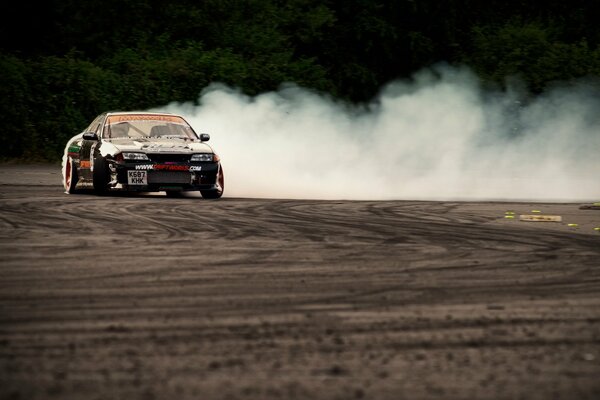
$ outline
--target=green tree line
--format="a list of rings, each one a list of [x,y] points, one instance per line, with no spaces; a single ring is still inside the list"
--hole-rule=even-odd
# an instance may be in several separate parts
[[[0,158],[16,158],[58,160],[67,139],[82,129],[95,115],[107,110],[147,109],[174,101],[197,101],[200,91],[212,82],[221,82],[238,88],[250,95],[276,89],[282,82],[292,82],[351,102],[363,102],[371,99],[385,83],[398,78],[405,78],[422,68],[441,62],[469,66],[488,84],[502,86],[509,76],[521,79],[530,93],[536,95],[555,82],[588,76],[600,76],[600,12],[592,0],[548,0],[542,5],[531,1],[421,0],[173,0],[50,0],[40,3],[24,0],[5,13],[0,28]]]

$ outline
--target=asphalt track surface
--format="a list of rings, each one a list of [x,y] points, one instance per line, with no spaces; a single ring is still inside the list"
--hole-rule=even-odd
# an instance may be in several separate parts
[[[156,196],[122,196],[66,195],[60,185],[60,167],[0,165],[0,399],[569,399],[600,399],[600,233],[591,229],[570,229],[567,224],[526,223],[504,219],[505,211],[528,212],[532,207],[559,211],[580,222],[579,227],[600,226],[600,210],[581,210],[574,204],[479,203],[395,201],[326,201],[223,198],[217,201]]]

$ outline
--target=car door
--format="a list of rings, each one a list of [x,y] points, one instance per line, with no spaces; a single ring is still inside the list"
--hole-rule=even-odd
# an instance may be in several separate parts
[[[96,134],[97,140],[91,140],[82,137],[82,139],[80,151],[79,176],[86,180],[91,180],[92,178],[93,156],[95,147],[99,145],[100,141],[101,127],[104,120],[104,114],[97,117],[90,125],[85,132],[92,132]]]

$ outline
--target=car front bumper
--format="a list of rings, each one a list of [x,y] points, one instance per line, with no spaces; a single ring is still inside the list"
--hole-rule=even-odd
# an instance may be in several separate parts
[[[159,191],[186,191],[209,190],[218,190],[217,176],[220,168],[220,163],[152,163],[128,162],[126,163],[113,163],[109,165],[111,180],[109,184],[110,190],[154,192]]]

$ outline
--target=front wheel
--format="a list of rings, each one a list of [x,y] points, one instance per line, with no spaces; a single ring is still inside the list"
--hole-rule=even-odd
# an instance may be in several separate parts
[[[108,188],[109,176],[108,166],[104,158],[100,157],[94,159],[93,168],[93,185],[94,191],[98,194],[105,194]]]
[[[63,179],[64,179],[63,183],[66,193],[72,194],[76,193],[76,187],[78,180],[78,176],[76,168],[75,168],[73,160],[69,156],[65,162],[65,166]]]
[[[217,189],[213,190],[200,190],[201,194],[204,199],[217,199],[222,197],[224,190],[224,174],[222,166],[220,166],[217,178]]]

